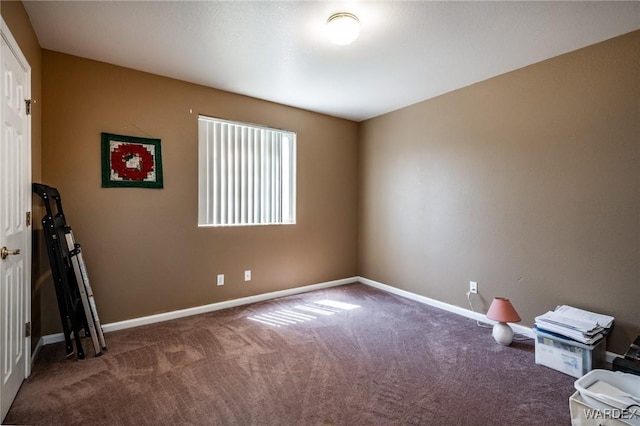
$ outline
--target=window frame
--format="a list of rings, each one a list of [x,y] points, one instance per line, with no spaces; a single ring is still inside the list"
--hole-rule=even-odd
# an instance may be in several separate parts
[[[297,224],[297,134],[292,131],[248,123],[233,121],[199,114],[198,122],[198,227],[216,227],[282,225]]]

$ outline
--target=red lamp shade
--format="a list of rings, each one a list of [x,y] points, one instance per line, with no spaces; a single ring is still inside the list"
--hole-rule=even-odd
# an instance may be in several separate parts
[[[487,318],[495,321],[507,323],[508,322],[513,323],[522,321],[521,319],[511,303],[509,299],[504,298],[500,297],[496,297],[492,302],[490,307],[486,315]]]

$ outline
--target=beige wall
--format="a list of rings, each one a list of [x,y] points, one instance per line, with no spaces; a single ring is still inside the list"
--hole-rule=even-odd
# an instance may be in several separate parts
[[[526,325],[532,325],[533,317],[563,302],[615,315],[618,323],[609,348],[620,353],[640,330],[637,302],[640,298],[640,175],[639,32],[537,64],[357,125],[350,122],[143,73],[47,51],[43,55],[21,2],[1,1],[0,11],[32,67],[32,97],[38,101],[33,114],[33,178],[60,188],[69,220],[84,248],[103,323],[358,274],[465,308],[468,280],[479,280],[480,295],[475,308],[483,311],[495,294],[512,298]],[[196,225],[197,113],[291,129],[299,133],[299,206],[297,226],[198,229]],[[100,189],[99,135],[102,131],[162,138],[165,174],[165,190]],[[34,237],[34,326],[38,328],[40,291],[43,295],[43,335],[60,330],[54,295],[37,231]],[[226,273],[227,285],[214,286],[216,273]],[[253,269],[253,282],[242,282],[242,270]],[[42,214],[36,199],[34,209],[36,225]],[[41,62],[44,57],[45,76],[41,95]],[[44,118],[41,139],[41,107]]]
[[[355,276],[357,271],[357,123],[352,122],[81,58],[43,50],[43,182],[60,189],[68,221],[82,246],[102,322],[106,323],[278,290]],[[297,131],[298,173],[297,225],[217,228],[197,228],[198,113]],[[165,189],[101,188],[100,132],[161,138]],[[59,330],[53,301],[48,299],[43,316],[45,333]],[[216,287],[216,274],[225,274],[225,286]],[[252,270],[252,281],[246,284],[243,280],[244,269]]]
[[[479,281],[480,296],[475,305],[483,313],[494,296],[510,297],[526,325],[532,325],[535,316],[564,303],[616,316],[617,325],[608,348],[621,354],[640,331],[640,49],[640,32],[636,32],[542,62],[362,123],[360,140],[359,275],[468,309],[466,297],[470,280]]]
[[[0,12],[11,33],[31,67],[31,98],[37,102],[32,105],[31,137],[32,141],[32,177],[35,182],[41,178],[41,105],[42,95],[41,84],[42,52],[37,38],[32,28],[28,15],[20,1],[1,1],[0,6]],[[32,348],[36,345],[41,335],[40,326],[40,304],[42,284],[46,281],[48,274],[48,261],[45,248],[41,246],[41,230],[40,219],[43,215],[38,197],[34,195],[33,202],[33,242],[32,249],[33,253],[32,262]]]

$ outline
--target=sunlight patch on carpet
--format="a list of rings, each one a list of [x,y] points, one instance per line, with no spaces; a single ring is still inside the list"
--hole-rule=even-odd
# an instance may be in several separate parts
[[[325,316],[330,316],[341,312],[360,308],[360,306],[349,303],[326,299],[316,302],[296,305],[289,309],[281,309],[247,317],[250,320],[276,327],[292,325],[316,320],[320,317],[316,315]]]

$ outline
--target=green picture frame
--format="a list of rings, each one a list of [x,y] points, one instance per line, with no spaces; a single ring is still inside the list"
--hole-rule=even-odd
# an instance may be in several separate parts
[[[120,135],[102,132],[101,137],[102,188],[127,187],[156,188],[163,188],[163,179],[161,145],[161,140],[157,139]]]

